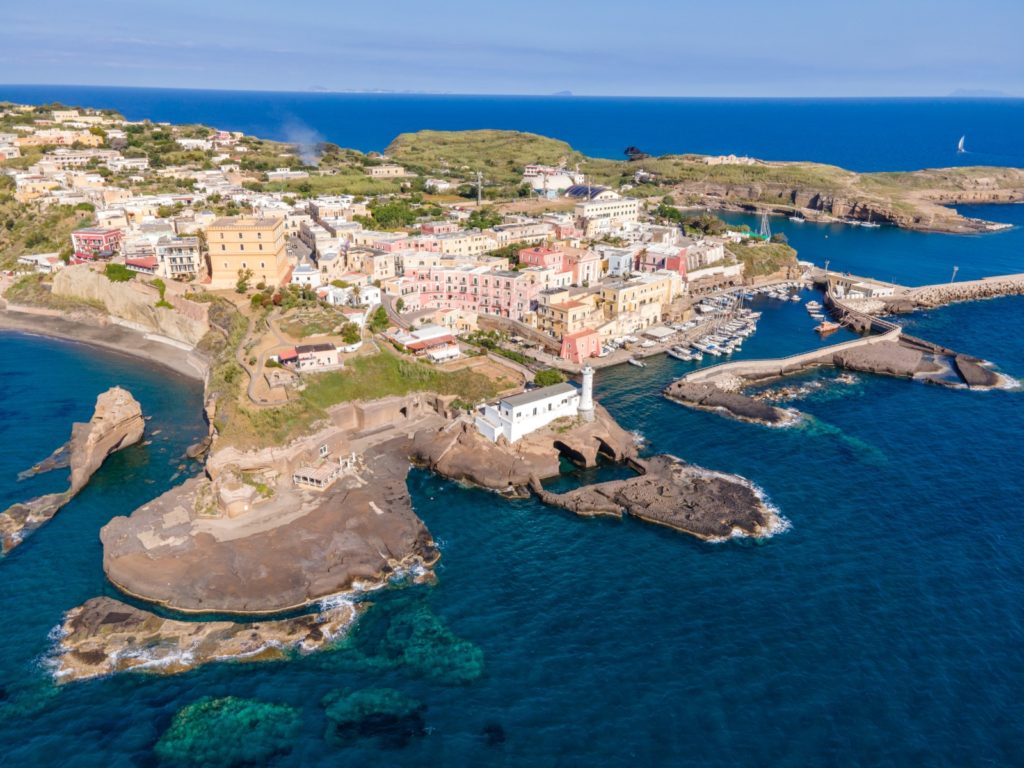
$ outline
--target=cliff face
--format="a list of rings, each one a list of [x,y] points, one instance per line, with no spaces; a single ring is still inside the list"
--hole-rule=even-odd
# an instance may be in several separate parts
[[[128,391],[120,387],[114,387],[98,396],[92,419],[87,423],[77,423],[73,425],[70,446],[70,461],[71,473],[70,492],[74,494],[80,491],[110,453],[141,441],[144,431],[144,422],[140,405]]]
[[[62,465],[56,457],[67,453],[71,474],[69,489],[62,493],[48,494],[23,503],[15,504],[0,514],[0,547],[4,554],[21,543],[27,534],[49,520],[86,485],[90,478],[110,454],[141,441],[144,431],[144,423],[140,405],[126,389],[115,387],[98,396],[93,416],[88,423],[73,423],[71,440],[45,462],[49,466],[32,471],[42,471]]]
[[[151,286],[135,280],[121,283],[112,282],[102,274],[94,271],[85,264],[62,269],[53,277],[53,295],[77,298],[102,303],[110,315],[144,331],[160,335],[194,347],[210,328],[207,316],[209,306],[178,297],[171,299],[173,309],[155,306],[160,298],[158,291]]]

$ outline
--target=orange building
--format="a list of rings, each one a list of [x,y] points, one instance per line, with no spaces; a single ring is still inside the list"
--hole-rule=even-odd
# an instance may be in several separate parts
[[[233,288],[239,279],[239,272],[252,271],[251,284],[262,282],[274,287],[285,282],[289,272],[289,262],[286,249],[285,227],[284,218],[229,217],[218,219],[209,226],[207,233],[211,270],[211,289]]]

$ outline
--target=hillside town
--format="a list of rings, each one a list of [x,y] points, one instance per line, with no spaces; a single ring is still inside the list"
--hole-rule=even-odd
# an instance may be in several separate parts
[[[437,364],[486,351],[535,369],[551,366],[576,373],[583,365],[626,361],[634,349],[661,341],[695,317],[695,306],[702,297],[752,282],[796,277],[794,252],[782,264],[750,271],[750,254],[780,246],[763,234],[732,230],[700,210],[687,219],[669,196],[650,197],[651,175],[637,169],[633,184],[601,185],[566,163],[524,165],[513,198],[484,201],[483,175],[446,166],[407,168],[383,155],[319,147],[320,158],[309,158],[310,148],[278,144],[211,128],[128,121],[111,111],[0,105],[0,182],[23,210],[60,215],[67,239],[56,243],[52,232],[27,236],[5,266],[16,297],[18,281],[49,280],[59,271],[77,266],[150,284],[188,300],[203,292],[222,295],[244,311],[276,310],[259,358],[269,390],[297,381],[292,374],[343,368],[345,355],[357,352],[368,332],[380,334],[399,350]]]

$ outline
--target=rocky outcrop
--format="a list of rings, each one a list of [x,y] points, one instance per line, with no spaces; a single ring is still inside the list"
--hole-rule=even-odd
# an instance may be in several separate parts
[[[157,305],[161,296],[157,289],[138,280],[123,282],[113,282],[104,275],[91,269],[86,265],[77,265],[60,270],[54,276],[52,289],[53,295],[77,298],[102,305],[107,313],[132,328],[161,336],[194,347],[210,329],[207,304],[191,301],[181,296],[172,298],[172,308]]]
[[[98,396],[92,418],[86,424],[78,423],[73,425],[69,450],[71,471],[70,492],[74,495],[82,488],[110,454],[124,447],[139,442],[142,438],[145,426],[140,405],[128,391],[120,387],[114,387]]]
[[[740,420],[774,426],[781,426],[792,423],[796,417],[791,412],[754,399],[739,392],[727,391],[712,383],[691,382],[681,379],[668,386],[664,391],[666,397],[689,406],[703,410],[724,411],[729,415]]]
[[[714,472],[684,463],[674,456],[660,455],[638,462],[644,473],[636,477],[586,486],[567,493],[557,494],[544,491],[537,482],[533,488],[542,502],[565,509],[582,516],[629,516],[708,540],[720,540],[739,535],[763,537],[784,529],[785,523],[752,484],[740,477]]]
[[[66,613],[60,629],[60,637],[51,659],[54,679],[60,683],[89,679],[129,670],[169,674],[183,672],[209,662],[223,660],[260,661],[283,658],[290,650],[314,651],[343,637],[357,616],[357,607],[347,603],[338,603],[318,613],[287,619],[249,623],[222,621],[181,621],[165,618],[108,597],[97,597]]]
[[[909,348],[897,342],[883,342],[876,344],[862,346],[837,352],[833,356],[832,361],[835,366],[843,369],[910,378],[919,373],[933,372],[937,369],[926,358],[925,354],[919,350]]]
[[[1000,377],[993,371],[981,365],[977,359],[962,355],[956,355],[954,361],[957,372],[968,387],[975,388],[991,388],[1000,385]]]
[[[361,467],[341,477],[324,492],[291,487],[290,476],[272,489],[263,485],[273,481],[244,478],[239,483],[227,472],[225,481],[193,478],[136,510],[130,517],[116,517],[101,530],[104,571],[117,588],[140,598],[186,612],[265,613],[306,606],[332,594],[380,586],[401,572],[422,570],[424,579],[440,555],[428,530],[413,512],[405,483],[410,445],[404,436],[375,446],[364,453]],[[220,503],[228,504],[228,514],[217,511]]]
[[[141,441],[145,426],[140,405],[126,389],[114,387],[98,396],[93,415],[88,423],[73,423],[71,438],[67,446],[55,452],[54,456],[66,454],[71,471],[68,490],[62,493],[45,495],[24,503],[15,504],[0,515],[0,540],[3,552],[8,552],[22,542],[27,534],[53,517],[59,509],[78,493],[110,454]],[[53,467],[59,463],[51,457]]]
[[[533,478],[548,478],[560,474],[560,457],[564,456],[580,466],[594,467],[600,454],[613,461],[625,461],[637,455],[634,437],[621,428],[602,407],[596,405],[594,421],[561,419],[510,444],[503,439],[494,444],[481,435],[472,422],[464,421],[435,430],[422,430],[415,434],[412,449],[413,460],[447,478],[514,495],[522,495]]]

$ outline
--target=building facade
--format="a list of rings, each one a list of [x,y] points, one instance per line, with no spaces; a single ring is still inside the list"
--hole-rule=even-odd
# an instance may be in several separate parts
[[[251,270],[253,281],[273,286],[281,285],[289,273],[289,264],[286,249],[284,218],[228,217],[219,219],[209,226],[207,234],[211,271],[211,289],[233,288],[241,274]]]

